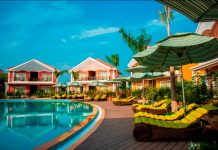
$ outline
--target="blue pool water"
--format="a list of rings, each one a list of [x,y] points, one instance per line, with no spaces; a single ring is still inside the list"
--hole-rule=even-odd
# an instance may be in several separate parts
[[[76,102],[72,102],[68,100],[43,100],[39,101],[31,100],[0,100],[0,149],[3,150],[24,150],[32,149],[45,143],[51,140],[69,130],[74,126],[78,124],[86,118],[92,111],[92,106],[82,103]]]

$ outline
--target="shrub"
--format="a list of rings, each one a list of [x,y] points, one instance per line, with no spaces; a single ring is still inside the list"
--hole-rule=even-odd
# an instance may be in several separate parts
[[[197,84],[191,81],[184,81],[184,85],[185,97],[186,102],[190,103],[194,103],[201,104],[207,103],[207,99],[208,100],[212,98],[210,93],[206,86],[205,82],[200,82],[200,84]],[[178,101],[182,101],[182,87],[181,82],[177,82],[176,85],[177,99]]]
[[[141,98],[142,94],[142,90],[140,89],[132,91],[132,96],[134,96],[138,98]]]
[[[163,87],[159,88],[157,91],[156,89],[157,93],[157,100],[166,99],[170,98],[171,96],[171,92],[169,87]]]

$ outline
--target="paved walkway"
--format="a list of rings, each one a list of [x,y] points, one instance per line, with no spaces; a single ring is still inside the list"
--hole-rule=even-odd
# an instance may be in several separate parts
[[[172,142],[168,141],[156,142],[158,141],[152,142],[138,142],[134,139],[133,134],[133,113],[131,109],[131,106],[116,106],[111,102],[93,102],[93,103],[98,105],[105,109],[105,118],[102,123],[96,131],[89,137],[76,149],[81,150],[95,150],[99,149],[104,150],[111,149],[115,150],[119,149],[140,150],[138,149],[147,150],[177,150],[184,149],[184,150],[188,149],[187,146],[187,142],[181,141],[174,141]]]

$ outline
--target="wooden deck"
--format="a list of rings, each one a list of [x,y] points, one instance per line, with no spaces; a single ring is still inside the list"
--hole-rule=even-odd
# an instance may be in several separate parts
[[[105,109],[105,118],[102,123],[97,130],[80,145],[75,149],[80,150],[87,150],[85,149],[93,150],[100,149],[104,150],[111,149],[131,149],[138,150],[142,149],[151,150],[153,149],[158,150],[177,150],[184,149],[184,150],[188,149],[187,144],[187,142],[181,141],[166,141],[158,142],[160,141],[150,142],[137,142],[134,138],[132,133],[133,131],[133,113],[131,109],[131,106],[116,106],[111,102],[93,102],[93,103],[98,105]]]

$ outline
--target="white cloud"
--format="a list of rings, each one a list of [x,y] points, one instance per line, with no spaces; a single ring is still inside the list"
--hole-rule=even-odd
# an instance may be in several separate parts
[[[62,38],[61,41],[61,42],[65,44],[67,42],[66,39]]]
[[[103,45],[108,44],[108,41],[103,41],[99,42],[99,44]]]
[[[153,19],[151,20],[146,23],[146,27],[155,27],[153,26],[158,27],[156,26],[162,27],[165,25],[162,23],[157,19]]]
[[[108,34],[116,32],[118,32],[119,28],[115,27],[110,27],[106,28],[100,27],[99,28],[88,30],[84,30],[78,35],[72,35],[71,38],[74,39],[84,39],[93,37],[101,35]]]

